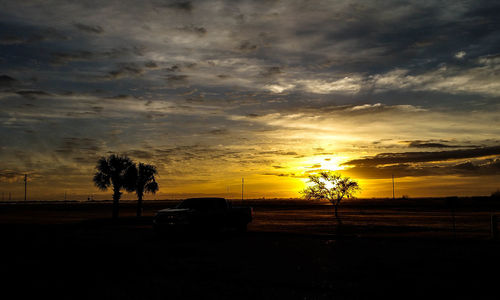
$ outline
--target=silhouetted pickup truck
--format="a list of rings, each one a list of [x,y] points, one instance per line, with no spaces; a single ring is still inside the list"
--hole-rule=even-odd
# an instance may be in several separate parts
[[[190,198],[183,201],[174,208],[163,209],[157,212],[153,220],[154,229],[158,232],[177,231],[182,230],[208,230],[233,229],[244,232],[247,228],[248,223],[252,222],[253,210],[251,207],[232,207],[232,203],[223,198]]]

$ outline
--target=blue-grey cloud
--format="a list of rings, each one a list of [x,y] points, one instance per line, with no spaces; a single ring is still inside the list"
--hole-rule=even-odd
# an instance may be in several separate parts
[[[6,75],[0,75],[0,87],[10,87],[16,84],[18,81],[14,78],[10,76]]]
[[[84,32],[88,33],[99,34],[105,31],[103,29],[101,26],[97,25],[88,25],[80,23],[75,23],[74,26],[78,29]]]
[[[419,152],[388,153],[378,154],[372,157],[350,160],[342,164],[344,165],[363,166],[372,166],[396,164],[409,163],[434,162],[461,159],[465,159],[490,156],[496,155],[500,155],[500,146],[495,146],[491,147],[485,147],[470,149],[465,149],[441,151]]]
[[[396,1],[372,2],[352,0],[328,1],[218,1],[165,1],[161,0],[108,2],[96,1],[72,2],[53,0],[41,4],[37,1],[11,1],[0,4],[0,137],[5,145],[0,150],[0,169],[16,172],[22,167],[43,170],[68,170],[80,165],[91,170],[94,156],[114,151],[161,163],[165,172],[188,172],[181,162],[205,169],[202,173],[225,163],[252,166],[268,164],[271,175],[272,166],[288,165],[286,161],[331,153],[352,157],[369,156],[351,162],[358,168],[370,166],[375,171],[392,167],[378,165],[383,158],[407,169],[418,159],[423,160],[446,154],[417,152],[427,150],[451,150],[463,160],[446,169],[485,175],[488,163],[475,161],[478,157],[463,154],[498,146],[500,79],[500,22],[495,12],[500,9],[500,4],[490,1]],[[415,154],[398,154],[410,147]]]
[[[371,166],[365,165],[361,166],[357,166],[344,170],[345,173],[359,178],[376,179],[389,178],[393,176],[398,178],[403,177],[441,176],[460,176],[467,177],[490,176],[496,176],[500,170],[500,161],[499,157],[494,159],[483,160],[472,162],[470,161],[466,161],[455,164],[436,164],[432,165],[420,164],[399,164],[389,165]]]

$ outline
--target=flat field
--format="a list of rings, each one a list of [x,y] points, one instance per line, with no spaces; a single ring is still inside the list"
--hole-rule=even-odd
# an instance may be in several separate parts
[[[110,221],[111,206],[109,202],[25,203],[0,203],[0,232],[1,238],[3,290],[12,299],[52,297],[70,299],[362,299],[378,297],[395,298],[498,299],[498,274],[500,270],[500,241],[490,239],[490,218],[497,210],[487,203],[470,201],[452,210],[445,200],[395,202],[380,200],[348,203],[340,211],[342,225],[339,229],[330,205],[297,201],[247,201],[243,204],[254,206],[255,216],[245,235],[229,232],[171,237],[155,235],[151,227],[151,218],[157,210],[176,204],[168,201],[146,202],[143,218],[134,218],[134,202],[122,202],[119,221]]]

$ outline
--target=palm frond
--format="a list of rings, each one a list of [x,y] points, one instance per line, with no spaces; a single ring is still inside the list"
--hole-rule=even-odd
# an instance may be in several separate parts
[[[159,190],[159,186],[156,181],[154,181],[147,184],[146,185],[144,191],[150,193],[154,194]]]
[[[107,174],[100,172],[96,172],[93,178],[93,183],[94,181],[95,186],[101,190],[107,190],[107,188],[111,185],[110,178]]]
[[[156,193],[159,189],[158,183],[156,182],[155,177],[158,173],[156,167],[152,165],[141,163],[139,163],[137,170],[136,191],[142,195],[143,192],[150,193]]]

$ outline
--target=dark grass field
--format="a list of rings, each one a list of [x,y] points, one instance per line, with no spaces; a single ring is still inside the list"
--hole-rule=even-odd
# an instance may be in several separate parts
[[[498,286],[500,267],[500,241],[490,240],[490,215],[496,212],[490,204],[472,205],[467,203],[456,209],[456,233],[452,229],[451,211],[442,201],[391,203],[363,202],[347,204],[341,211],[343,226],[338,230],[330,205],[292,201],[245,202],[255,208],[255,218],[246,234],[228,232],[173,237],[155,235],[151,227],[151,218],[156,210],[175,204],[171,202],[146,202],[144,217],[134,218],[134,203],[122,202],[120,219],[114,222],[109,219],[111,211],[110,203],[25,203],[0,205],[0,225],[2,260],[2,283],[3,299],[30,299],[46,297],[72,299],[331,299],[412,298],[473,299],[498,299],[500,294]]]

